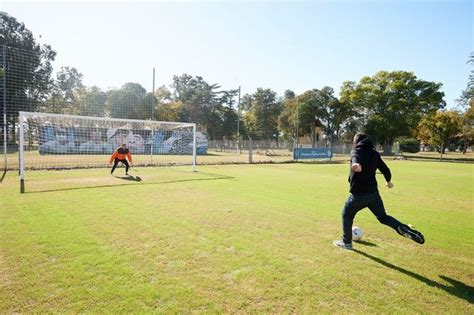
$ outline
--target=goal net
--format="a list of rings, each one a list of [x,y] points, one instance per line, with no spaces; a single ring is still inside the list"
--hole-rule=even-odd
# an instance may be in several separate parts
[[[139,166],[154,165],[181,165],[190,164],[195,170],[196,160],[196,154],[207,154],[207,140],[204,135],[196,132],[196,125],[192,123],[170,122],[92,117],[54,114],[33,112],[19,112],[19,147],[20,179],[25,179],[25,170],[37,170],[103,167],[108,166],[109,158],[116,149],[123,144],[127,144],[132,156],[134,164]]]

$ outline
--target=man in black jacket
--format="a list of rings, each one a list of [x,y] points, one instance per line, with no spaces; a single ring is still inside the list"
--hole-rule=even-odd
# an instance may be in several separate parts
[[[342,215],[343,235],[342,240],[334,241],[334,245],[346,249],[352,249],[352,226],[355,215],[364,208],[368,207],[381,223],[391,227],[399,234],[421,244],[425,242],[423,235],[419,232],[400,222],[392,216],[387,215],[382,200],[378,191],[375,173],[377,169],[381,171],[385,178],[388,188],[392,188],[390,169],[386,165],[370,140],[364,133],[359,133],[355,135],[353,142],[353,149],[351,152],[350,173],[349,177],[350,189],[350,195],[342,211]]]

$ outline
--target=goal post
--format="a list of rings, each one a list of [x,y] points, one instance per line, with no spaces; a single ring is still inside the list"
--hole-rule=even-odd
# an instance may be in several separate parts
[[[190,165],[196,172],[196,155],[207,153],[207,139],[205,134],[197,132],[196,123],[158,121],[67,115],[33,112],[19,112],[19,165],[21,188],[24,192],[25,172],[31,170],[71,169],[104,167],[108,165],[108,160],[114,150],[123,144],[127,144],[132,154],[134,164],[142,166],[157,165]]]

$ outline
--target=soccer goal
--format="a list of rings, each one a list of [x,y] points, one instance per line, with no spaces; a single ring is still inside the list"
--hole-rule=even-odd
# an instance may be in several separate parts
[[[30,112],[19,112],[19,163],[21,191],[24,192],[25,171],[30,170],[42,170],[88,168],[103,167],[107,166],[110,155],[122,144],[126,144],[132,154],[134,164],[139,166],[158,165],[192,165],[192,170],[196,172],[196,153],[205,154],[207,150],[207,141],[202,133],[198,140],[195,123],[191,123],[154,121],[80,116]]]

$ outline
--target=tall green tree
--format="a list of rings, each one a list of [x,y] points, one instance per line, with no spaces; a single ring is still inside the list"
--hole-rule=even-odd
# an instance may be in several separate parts
[[[370,77],[364,77],[355,85],[351,87],[346,87],[350,95],[349,99],[353,101],[354,107],[361,107],[362,114],[366,116],[365,131],[370,135],[379,143],[383,145],[386,153],[390,152],[395,139],[402,136],[410,136],[414,133],[419,122],[422,118],[435,112],[440,109],[444,108],[446,104],[443,99],[444,93],[440,91],[442,84],[418,79],[412,72],[400,71],[386,72],[388,71],[381,71]]]
[[[239,90],[235,89],[234,90],[222,91],[220,97],[219,101],[222,106],[221,116],[222,124],[222,136],[228,139],[236,139],[237,135],[237,123],[239,119],[238,114],[236,108],[235,109]],[[244,130],[243,128],[238,131],[242,134]],[[243,123],[241,122],[239,127],[243,127]]]
[[[341,102],[335,97],[333,88],[329,87],[323,87],[321,90],[317,91],[319,103],[319,109],[317,112],[318,119],[323,127],[325,133],[328,137],[331,143],[340,139],[343,128],[346,123],[354,114],[353,106],[348,102]]]
[[[317,136],[318,138],[316,127],[322,127],[321,121],[320,121],[318,116],[322,110],[321,106],[322,107],[320,91],[316,89],[311,90],[307,91],[297,97],[297,109],[298,131],[299,135],[304,135],[306,134],[310,136],[312,147],[315,147],[318,140]]]
[[[151,118],[151,104],[147,104],[145,99],[147,94],[145,89],[139,83],[126,83],[120,89],[114,90],[109,90],[107,93],[107,106],[110,110],[110,116],[115,118],[144,119]]]
[[[201,77],[185,74],[173,77],[172,89],[173,87],[172,97],[173,101],[178,102],[182,105],[178,120],[197,123],[201,129],[205,129],[210,139],[221,139],[225,138],[230,139],[235,138],[237,125],[237,114],[235,108],[235,101],[238,90],[220,90],[220,86],[216,84],[210,84]]]
[[[317,89],[310,90],[297,97],[290,93],[283,99],[283,108],[278,121],[280,130],[286,134],[290,133],[294,134],[298,125],[298,130],[299,136],[306,134],[310,136],[313,148],[316,144],[317,140],[317,127],[322,127],[331,142],[339,139],[346,122],[353,116],[353,111],[349,102],[344,103],[339,101],[334,95],[334,90],[330,87],[323,87],[321,90]]]
[[[473,68],[470,73],[466,89],[462,91],[460,98],[457,101],[458,104],[465,108],[474,103],[474,68]],[[470,64],[472,68],[474,66],[474,52],[471,52],[471,53],[468,59],[468,64]]]
[[[248,108],[244,114],[244,119],[249,135],[255,139],[263,139],[267,140],[274,139],[278,139],[278,117],[281,113],[282,105],[277,99],[277,93],[269,89],[258,88],[256,92],[251,96],[251,100],[247,97],[245,101],[250,103],[244,105]]]
[[[199,76],[194,77],[188,74],[184,74],[180,76],[174,76],[172,87],[174,89],[173,94],[173,100],[182,102],[184,111],[181,114],[181,120],[183,121],[194,122],[203,125],[209,129],[213,129],[213,113],[216,109],[216,105],[218,104],[218,89],[221,87],[216,84],[208,84],[203,78]]]
[[[42,107],[42,111],[61,114],[77,114],[80,112],[79,105],[77,101],[77,93],[84,88],[82,81],[83,76],[75,67],[61,67],[57,74],[55,79],[50,86],[49,97]]]
[[[367,115],[366,116],[367,110],[364,106],[363,97],[360,97],[360,94],[356,93],[355,94],[357,83],[353,81],[344,81],[340,89],[339,98],[340,102],[348,109],[346,110],[351,112],[350,116],[343,125],[341,133],[338,138],[347,141],[351,141],[356,133],[365,130]]]
[[[84,86],[76,92],[75,97],[77,104],[77,110],[79,115],[101,117],[105,117],[107,113],[106,104],[107,94],[98,87],[97,86],[87,87]]]
[[[467,151],[468,147],[471,145],[474,140],[474,102],[471,100],[469,103],[468,107],[465,111],[461,113],[461,125],[460,127],[461,135],[463,142],[462,151],[464,155]]]
[[[465,154],[469,145],[474,141],[474,66],[474,52],[471,52],[468,61],[472,68],[469,77],[466,89],[462,91],[461,97],[456,101],[460,106],[461,111],[463,111],[461,131],[463,142],[463,154]]]
[[[439,111],[434,114],[424,118],[420,123],[420,129],[425,128],[429,135],[429,143],[439,148],[440,152],[444,153],[446,148],[450,142],[454,140],[456,136],[460,131],[461,127],[461,117],[458,112],[452,111]]]
[[[284,97],[282,103],[282,107],[281,112],[278,118],[278,128],[282,135],[285,140],[290,140],[295,141],[297,136],[296,134],[297,124],[297,103],[296,94],[290,90],[285,90]]]
[[[156,113],[159,120],[164,121],[180,121],[180,116],[184,109],[183,108],[183,103],[180,101],[175,101],[171,100],[171,101],[164,103],[159,103]]]
[[[51,83],[52,63],[56,54],[49,45],[41,45],[37,43],[31,31],[22,23],[5,12],[0,12],[0,64],[5,52],[6,54],[6,67],[1,67],[2,78],[0,78],[0,100],[3,100],[3,73],[6,72],[7,79],[6,86],[7,121],[3,122],[3,115],[1,115],[0,120],[2,124],[6,123],[8,127],[8,142],[15,142],[15,126],[19,111],[34,111],[44,102],[47,97]],[[0,102],[1,106],[0,111],[3,112],[3,102]],[[6,51],[2,50],[4,44],[7,48]],[[0,138],[3,140],[3,134]]]

